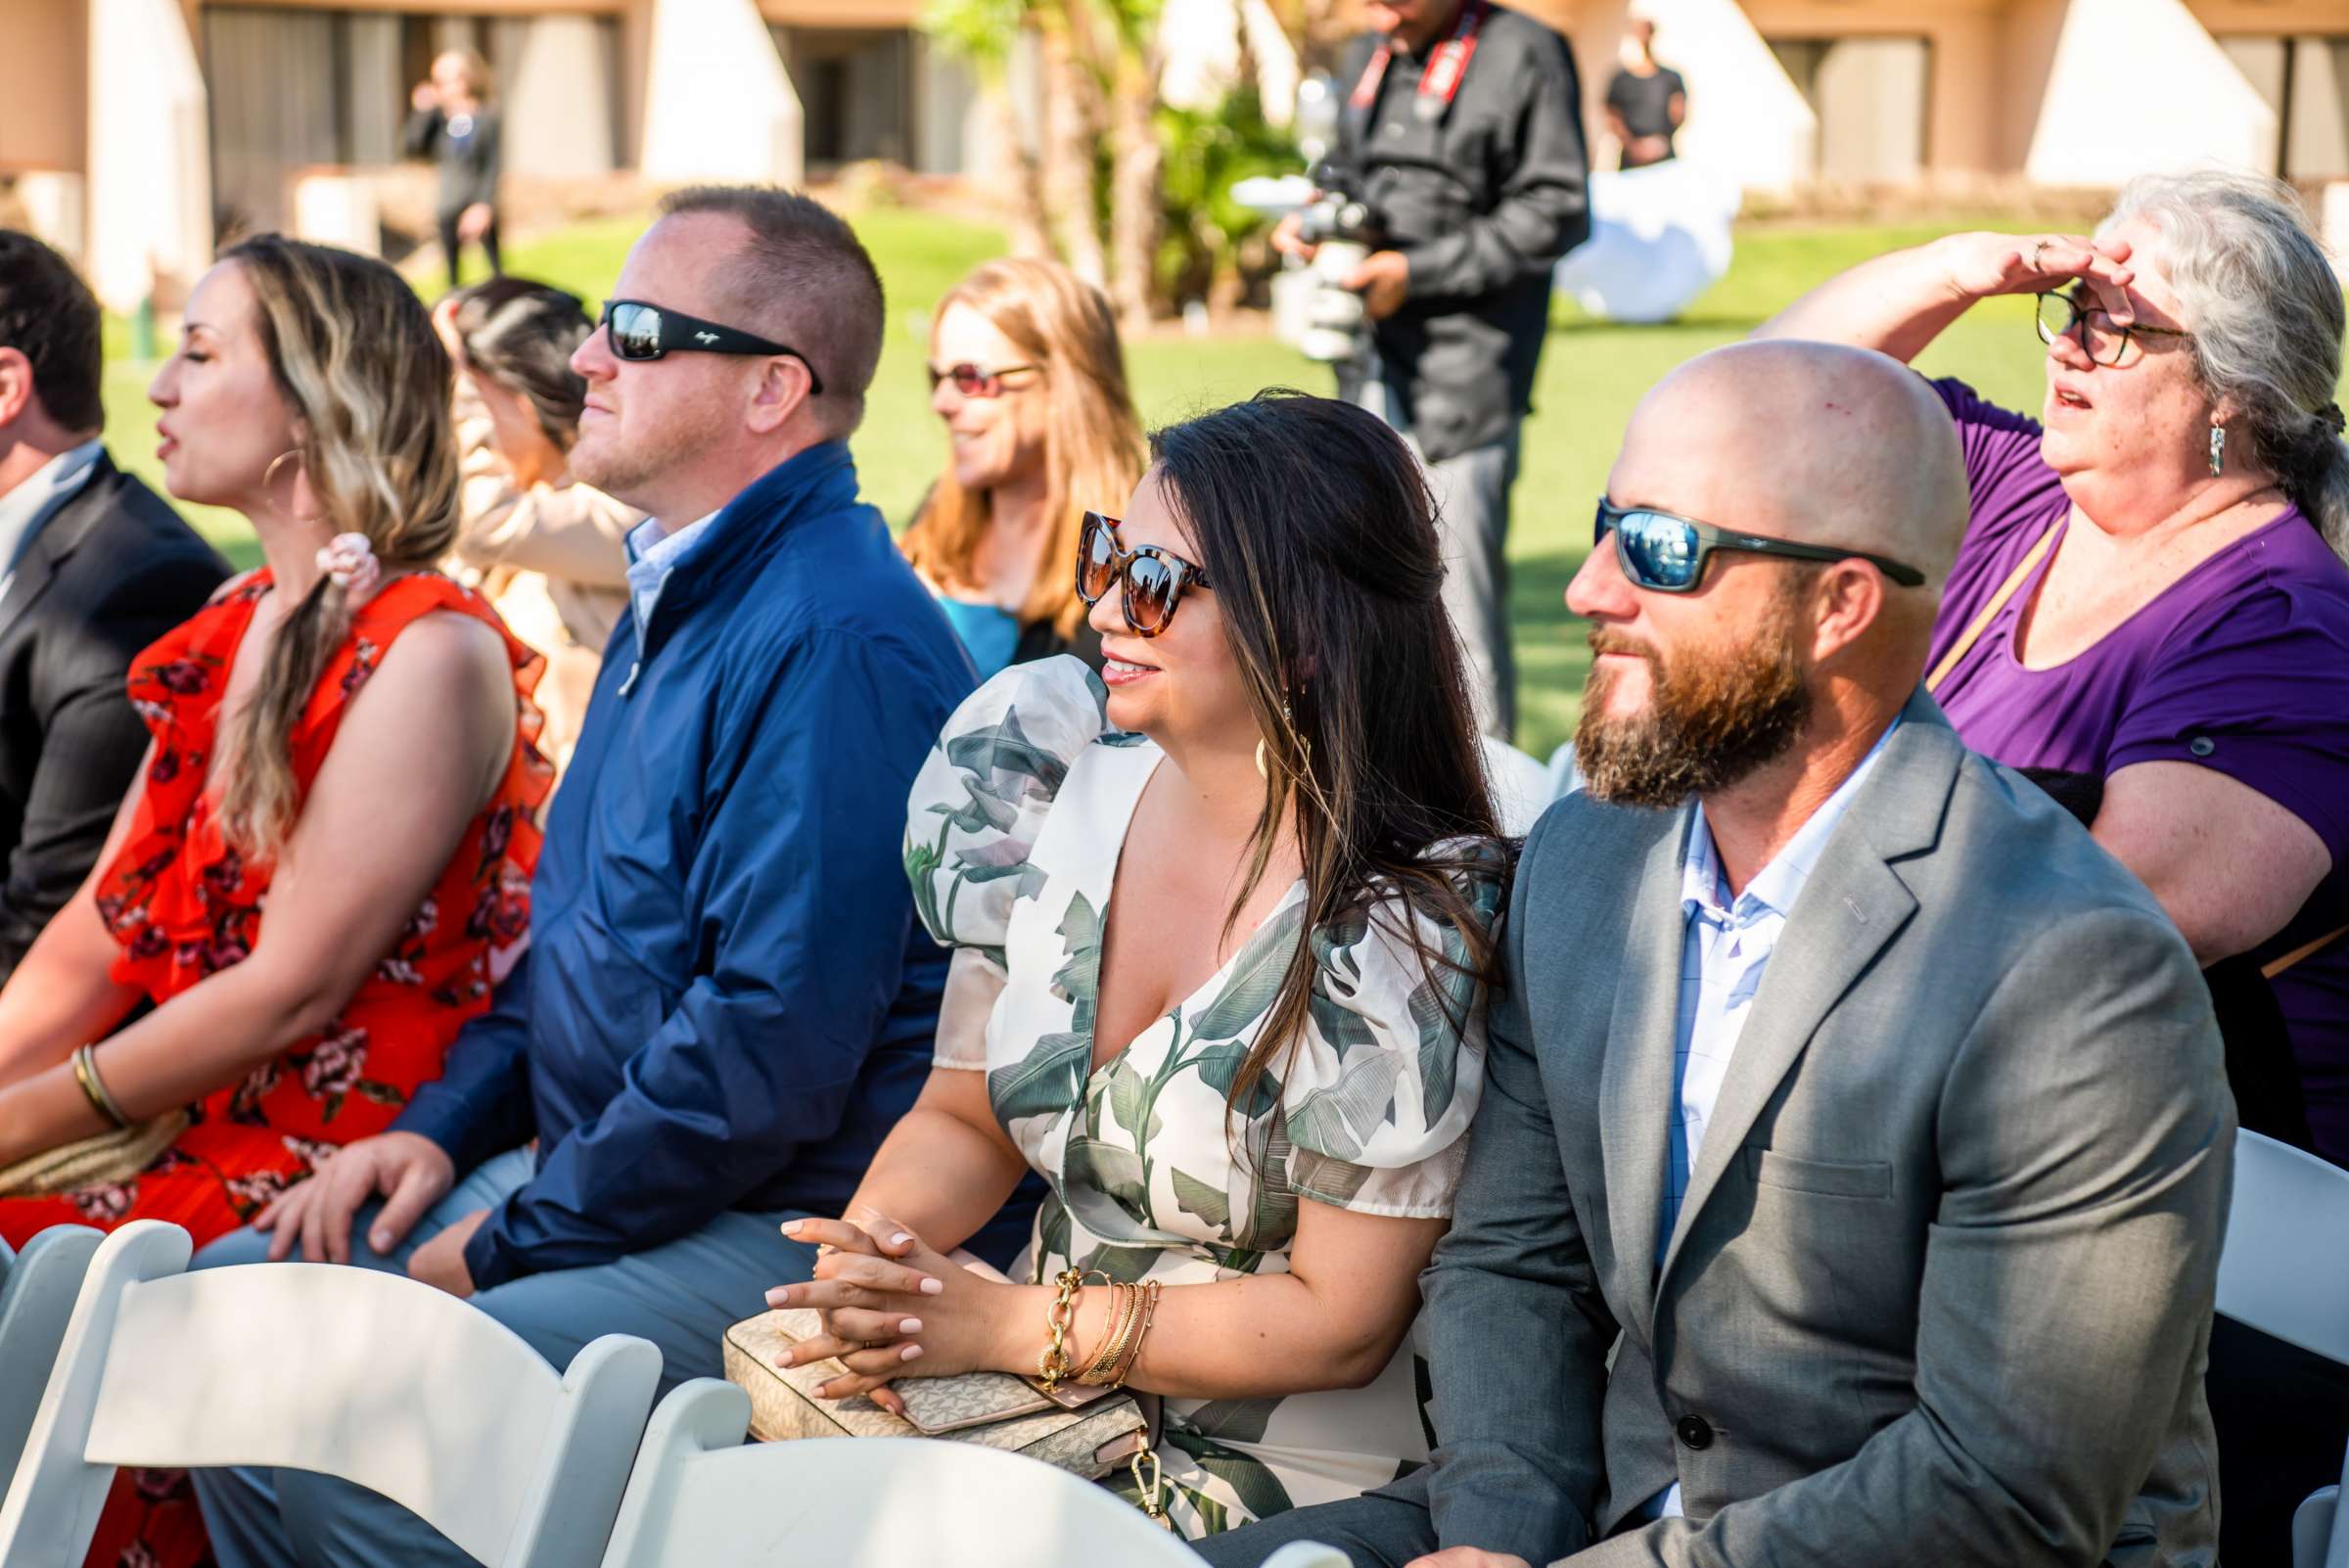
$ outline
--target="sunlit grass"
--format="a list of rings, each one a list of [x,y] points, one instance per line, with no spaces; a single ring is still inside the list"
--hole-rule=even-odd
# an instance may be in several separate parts
[[[1562,309],[1545,349],[1515,499],[1511,549],[1521,683],[1520,744],[1543,757],[1571,731],[1588,660],[1579,625],[1562,610],[1562,590],[1588,547],[1589,519],[1631,410],[1659,376],[1695,353],[1736,339],[1811,285],[1866,256],[1945,232],[1931,227],[1791,228],[1746,228],[1730,272],[1675,325],[1643,329],[1591,323]],[[927,317],[936,300],[974,264],[1001,252],[1001,235],[985,225],[902,209],[881,209],[855,219],[890,291],[891,328],[864,425],[852,442],[867,496],[900,527],[938,472],[944,450],[921,372]],[[1269,384],[1327,391],[1328,373],[1263,336],[1156,336],[1129,346],[1130,376],[1146,419],[1162,422],[1242,397]],[[2040,353],[2026,301],[2002,300],[1961,319],[1919,363],[1929,373],[1961,375],[1995,400],[2035,409],[2040,395]],[[590,222],[510,248],[509,268],[571,289],[595,304],[606,297],[639,222],[622,219]],[[160,487],[152,414],[143,392],[154,366],[130,360],[128,326],[110,322],[109,435],[118,459]],[[190,509],[191,519],[243,565],[258,559],[245,523],[234,515]]]

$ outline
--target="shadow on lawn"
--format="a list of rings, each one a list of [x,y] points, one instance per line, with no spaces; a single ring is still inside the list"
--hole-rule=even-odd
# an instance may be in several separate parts
[[[1551,336],[1571,337],[1589,334],[1651,331],[1696,331],[1741,337],[1759,327],[1768,317],[1754,314],[1690,312],[1657,323],[1627,323],[1581,315],[1552,321],[1547,330]]]

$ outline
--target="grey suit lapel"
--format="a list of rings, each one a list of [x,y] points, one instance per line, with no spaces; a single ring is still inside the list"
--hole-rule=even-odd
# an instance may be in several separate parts
[[[1917,908],[1914,897],[1888,863],[1933,845],[1957,767],[1965,753],[1938,710],[1920,691],[1835,832],[1788,918],[1717,1097],[1662,1269],[1669,1276],[1690,1227],[1741,1148],[1756,1119],[1831,1010]]]
[[[1643,1315],[1653,1309],[1652,1270],[1663,1207],[1674,1086],[1680,973],[1684,928],[1680,892],[1682,861],[1694,807],[1683,807],[1676,830],[1659,834],[1632,890],[1631,916],[1601,1071],[1599,1125],[1611,1247],[1625,1286],[1615,1299],[1636,1303]]]

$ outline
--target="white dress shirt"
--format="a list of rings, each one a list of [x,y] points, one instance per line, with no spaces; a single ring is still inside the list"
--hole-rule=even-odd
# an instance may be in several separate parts
[[[623,697],[630,692],[640,669],[650,621],[671,571],[693,541],[702,535],[718,513],[714,511],[672,532],[664,533],[659,520],[647,519],[626,535],[625,543],[629,561],[625,575],[637,632],[637,662],[619,690]]]
[[[104,449],[102,441],[94,438],[56,455],[17,486],[0,495],[0,597],[11,585],[18,561],[50,515],[88,482]]]

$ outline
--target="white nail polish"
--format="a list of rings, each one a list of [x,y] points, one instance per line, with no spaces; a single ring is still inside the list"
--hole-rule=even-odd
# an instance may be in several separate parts
[[[923,1325],[921,1318],[908,1317],[901,1320],[899,1326],[899,1333],[906,1335],[916,1334],[922,1331]]]
[[[901,1246],[909,1243],[914,1239],[907,1233],[900,1231],[891,1237],[891,1245],[896,1246]]]
[[[922,1293],[935,1295],[943,1293],[944,1287],[943,1281],[933,1277],[925,1277],[921,1282],[919,1289]]]
[[[903,1349],[900,1355],[900,1361],[909,1361],[918,1358],[923,1354],[923,1348],[918,1345],[909,1345]]]

